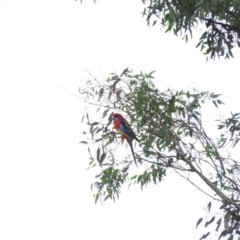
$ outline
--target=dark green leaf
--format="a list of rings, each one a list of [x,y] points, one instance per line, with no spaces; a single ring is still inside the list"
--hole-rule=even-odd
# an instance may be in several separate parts
[[[203,235],[200,239],[201,240],[206,238],[206,236],[207,238],[210,233],[209,231],[208,233]]]
[[[217,98],[222,95],[220,94],[211,94],[211,96],[210,94],[211,98]]]
[[[221,224],[222,218],[221,218],[216,222],[217,226],[216,230],[217,232]]]
[[[113,90],[115,90],[117,83],[121,81],[120,77],[119,79],[118,77],[118,75],[117,78],[113,84],[112,86]]]
[[[157,22],[157,20],[155,20],[152,25],[153,27]]]
[[[205,223],[205,227],[206,227],[210,224],[215,220],[215,216],[213,216],[210,221],[209,221]]]
[[[110,196],[111,195],[107,195],[104,199],[105,202]]]
[[[138,175],[134,175],[134,176],[129,179],[131,180],[136,179]]]
[[[220,235],[218,239],[218,240],[222,239],[220,238],[223,237],[227,235],[228,234],[227,230],[223,230]]]
[[[212,101],[214,105],[218,108],[218,106],[216,102],[214,101]]]
[[[94,122],[89,125],[94,126],[100,123],[98,123],[98,122]]]
[[[220,100],[218,98],[217,103],[220,104],[225,104]]]
[[[233,149],[239,141],[240,139],[238,139],[240,138],[236,139],[233,145]]]
[[[100,162],[100,148],[98,146],[97,151],[97,161]]]
[[[124,74],[125,75],[130,72],[128,68],[124,69],[120,76],[121,78]]]
[[[100,164],[102,164],[104,159],[106,158],[106,153],[105,152],[101,155],[100,160]]]
[[[98,192],[95,196],[95,204],[96,204],[99,198],[99,194]]]
[[[110,100],[112,95],[112,91],[109,91],[108,98]]]
[[[198,219],[198,220],[196,224],[196,229],[198,227],[201,222],[202,222],[203,218],[202,218]]]
[[[106,109],[103,113],[102,119],[103,118],[104,119],[105,118],[107,114],[110,109]]]
[[[104,91],[104,88],[101,88],[99,92],[99,97],[98,102],[100,100],[103,95]]]
[[[85,116],[83,114],[82,118],[81,123],[83,123],[84,119]]]
[[[208,212],[210,212],[212,204],[210,201],[207,206]]]

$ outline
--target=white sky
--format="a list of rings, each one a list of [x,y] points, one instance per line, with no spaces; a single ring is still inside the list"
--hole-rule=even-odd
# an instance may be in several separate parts
[[[195,224],[198,218],[206,215],[203,209],[209,200],[187,183],[172,174],[158,186],[149,185],[142,193],[137,186],[123,191],[117,203],[107,202],[95,205],[90,188],[94,176],[93,172],[85,170],[88,164],[88,155],[85,147],[78,144],[83,138],[82,134],[81,118],[84,105],[75,97],[63,90],[61,86],[76,94],[80,81],[84,76],[83,70],[88,70],[96,75],[102,72],[106,75],[114,70],[129,67],[138,70],[149,71],[156,70],[157,83],[162,91],[168,87],[185,89],[193,84],[197,88],[224,94],[222,100],[226,103],[221,112],[239,111],[239,89],[238,85],[239,71],[239,53],[234,59],[228,60],[205,62],[205,57],[195,47],[196,41],[185,42],[170,34],[165,34],[156,27],[150,29],[140,14],[143,8],[140,0],[131,1],[123,0],[99,0],[96,5],[90,0],[80,3],[73,0],[12,1],[0,0],[0,107],[1,111],[0,126],[0,239],[46,239],[103,239],[107,240],[134,239],[182,239],[189,240],[198,238],[204,233],[203,229],[195,230]],[[217,118],[220,111],[206,110],[205,118],[211,121]]]

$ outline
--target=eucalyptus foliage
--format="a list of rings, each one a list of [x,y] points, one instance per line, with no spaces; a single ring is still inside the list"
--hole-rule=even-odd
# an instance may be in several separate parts
[[[158,20],[162,26],[166,29],[166,32],[171,31],[176,35],[182,35],[188,42],[188,35],[192,36],[194,29],[200,27],[205,29],[197,45],[200,49],[212,59],[223,56],[226,58],[233,57],[232,49],[235,47],[240,47],[240,0],[141,0],[146,6],[143,12],[149,25],[150,24],[155,25]]]
[[[201,109],[207,101],[212,102],[212,107],[218,107],[224,103],[220,99],[220,95],[206,91],[198,91],[194,89],[190,91],[178,91],[172,90],[160,91],[154,84],[153,72],[137,74],[127,68],[120,74],[112,73],[106,80],[99,80],[90,75],[88,80],[80,85],[79,92],[83,100],[95,108],[92,116],[88,108],[81,121],[87,123],[88,129],[84,132],[85,138],[81,143],[87,146],[89,153],[89,167],[99,171],[91,187],[94,192],[95,202],[109,199],[116,200],[119,196],[121,189],[124,185],[136,184],[143,188],[151,183],[158,184],[166,178],[169,169],[173,170],[211,198],[207,208],[213,217],[209,220],[199,218],[196,227],[205,221],[205,227],[215,224],[219,238],[226,236],[232,240],[234,235],[239,234],[240,215],[239,194],[239,161],[234,160],[229,153],[225,152],[226,147],[230,149],[238,144],[240,125],[239,119],[240,113],[232,114],[229,118],[219,120],[216,125],[219,130],[219,137],[214,139],[206,132],[202,119]],[[115,153],[123,141],[122,137],[113,129],[112,118],[112,112],[122,113],[127,119],[136,133],[141,143],[136,150],[136,157],[140,167],[136,170],[137,174],[132,175],[130,168],[135,168],[131,154],[118,158]],[[202,189],[190,179],[191,175],[198,175],[207,186],[207,190]],[[211,213],[211,207],[214,202],[221,202],[220,214],[216,215]],[[203,235],[201,239],[211,237],[212,231]]]
[[[203,53],[207,55],[207,58],[213,59],[222,57],[227,58],[233,57],[233,48],[240,47],[240,0],[142,0],[145,6],[145,7],[142,13],[148,24],[153,26],[158,22],[165,32],[172,32],[177,36],[181,36],[188,42],[189,37],[192,37],[193,33],[196,29],[203,30],[202,34],[197,45]],[[95,4],[98,0],[94,0]]]

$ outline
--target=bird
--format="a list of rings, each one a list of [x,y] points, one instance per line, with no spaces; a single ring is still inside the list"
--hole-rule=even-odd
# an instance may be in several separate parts
[[[134,159],[134,161],[137,167],[137,163],[135,155],[133,148],[132,142],[134,139],[140,143],[140,141],[135,134],[131,128],[129,123],[127,121],[121,114],[117,113],[113,113],[113,122],[114,126],[118,133],[122,135],[126,140],[128,143],[131,149],[132,154]]]

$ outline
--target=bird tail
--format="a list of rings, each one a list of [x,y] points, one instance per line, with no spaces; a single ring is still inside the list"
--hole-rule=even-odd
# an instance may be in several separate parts
[[[134,161],[136,165],[137,166],[138,166],[137,163],[135,155],[132,144],[132,142],[129,142],[129,143],[132,153],[134,160]]]

